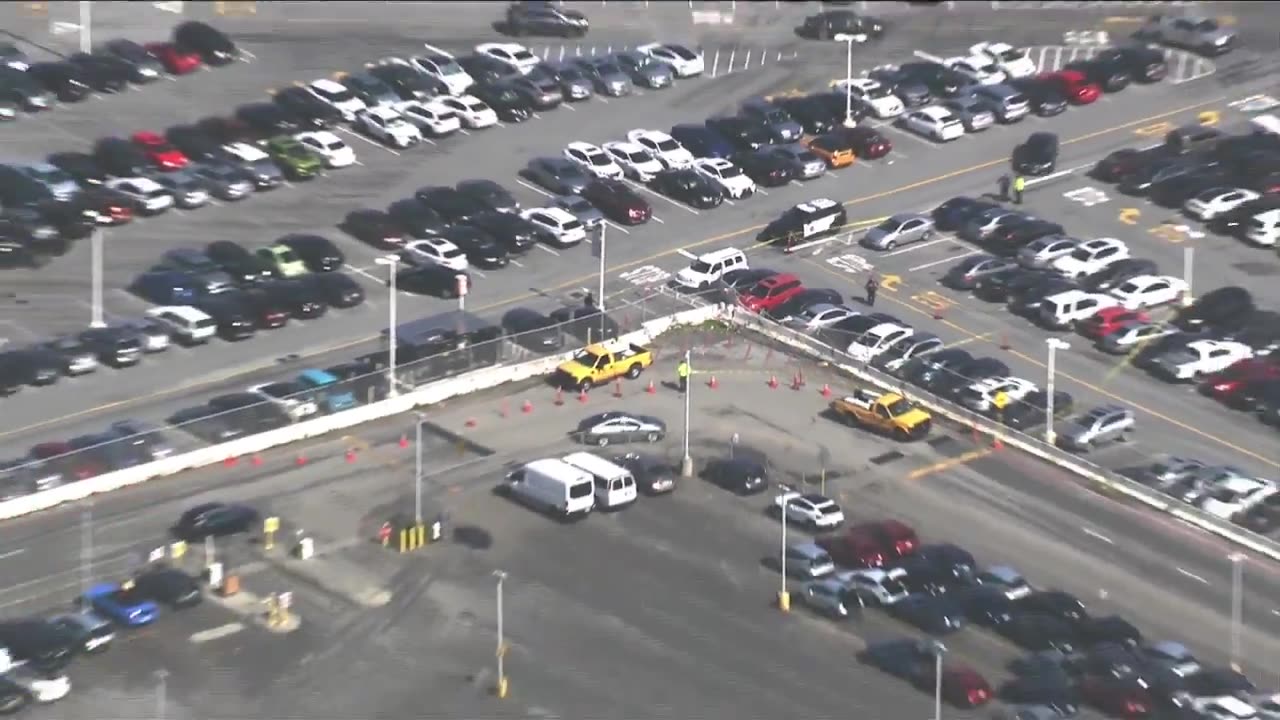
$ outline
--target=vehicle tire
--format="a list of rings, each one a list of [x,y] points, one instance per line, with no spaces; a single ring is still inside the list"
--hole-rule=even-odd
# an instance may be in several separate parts
[[[910,435],[905,429],[901,428],[895,428],[893,435],[896,440],[900,442],[905,442],[910,440]]]
[[[651,432],[646,435],[646,439],[650,444],[658,442],[662,438],[658,432]]]
[[[885,245],[885,250],[894,250],[897,246],[897,242],[892,240]]]
[[[599,436],[595,438],[595,444],[599,447],[605,447],[609,445],[610,441],[607,436]]]
[[[592,382],[589,380],[584,380],[579,383],[578,389],[580,393],[589,393],[593,386]]]
[[[934,234],[933,230],[927,230],[922,234],[921,241],[922,242],[928,241],[932,239]]]
[[[642,372],[642,368],[640,364],[635,364],[628,369],[626,373],[626,377],[633,380],[638,378]]]

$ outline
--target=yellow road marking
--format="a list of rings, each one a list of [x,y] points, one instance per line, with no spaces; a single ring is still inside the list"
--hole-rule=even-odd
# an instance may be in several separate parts
[[[128,399],[108,403],[0,433],[0,439],[19,433],[47,427],[115,408],[128,406],[138,402],[148,402],[195,390],[274,366],[274,362],[254,367],[225,373],[207,379]],[[845,202],[846,207],[873,201],[1000,165],[1008,161],[1005,156],[993,160],[977,164],[888,190],[854,198]],[[758,224],[737,230],[723,233],[676,248],[659,251],[642,258],[613,266],[610,270],[615,272],[650,264],[656,260],[763,229],[768,224]],[[1063,141],[1062,145],[1071,145],[1154,121],[1225,101],[1228,96],[1219,96],[1214,98],[1092,132]],[[581,287],[583,283],[598,277],[596,272],[569,279],[538,292],[526,292],[471,309],[477,314],[566,288]],[[338,343],[318,350],[312,355],[327,354],[344,350],[378,339],[378,334]],[[957,326],[956,329],[968,335],[973,334]],[[871,221],[860,221],[854,224],[871,224]],[[917,308],[907,305],[918,312],[925,313]]]
[[[959,456],[938,462],[912,471],[906,475],[906,480],[916,480],[925,476],[932,475],[992,454],[993,449],[985,448],[966,452]]]
[[[1140,209],[1136,208],[1124,208],[1119,212],[1118,220],[1122,223],[1129,225],[1136,225],[1141,215]]]

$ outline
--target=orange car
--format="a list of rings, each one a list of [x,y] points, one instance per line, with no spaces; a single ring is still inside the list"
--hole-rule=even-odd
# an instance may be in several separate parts
[[[850,166],[855,162],[856,157],[853,147],[838,136],[829,134],[810,138],[806,143],[808,149],[826,161],[830,168],[835,169]]]

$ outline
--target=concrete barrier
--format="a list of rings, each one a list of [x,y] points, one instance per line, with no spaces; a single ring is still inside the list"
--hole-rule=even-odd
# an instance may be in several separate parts
[[[49,509],[56,506],[189,470],[221,463],[227,458],[248,456],[276,447],[327,434],[411,411],[417,407],[433,405],[451,398],[552,373],[558,365],[573,357],[574,351],[512,365],[485,368],[428,384],[400,396],[278,429],[199,449],[130,468],[116,471],[0,503],[0,520],[9,519]],[[616,342],[646,344],[676,326],[698,324],[720,317],[722,309],[713,305],[695,308],[644,322],[638,330],[618,336]]]

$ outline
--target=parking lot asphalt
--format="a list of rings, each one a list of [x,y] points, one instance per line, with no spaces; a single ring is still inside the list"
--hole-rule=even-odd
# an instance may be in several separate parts
[[[243,541],[220,542],[216,553],[256,593],[293,590],[301,628],[275,636],[208,603],[196,612],[171,614],[114,648],[104,663],[89,658],[71,669],[78,691],[54,708],[60,717],[88,717],[105,706],[137,713],[156,706],[158,668],[168,670],[163,695],[176,716],[252,717],[271,712],[392,717],[429,706],[435,713],[494,716],[688,717],[695,713],[834,715],[839,712],[929,712],[930,697],[857,664],[853,656],[869,642],[916,633],[876,611],[839,626],[796,606],[786,615],[770,605],[781,583],[767,562],[780,541],[780,525],[763,512],[771,493],[738,499],[698,479],[683,481],[674,494],[563,526],[493,495],[492,489],[513,464],[568,451],[567,432],[587,413],[616,408],[657,415],[669,424],[668,438],[645,450],[679,458],[682,400],[666,386],[651,395],[633,381],[619,399],[602,392],[557,406],[540,384],[466,399],[432,411],[425,446],[424,515],[445,514],[447,542],[401,557],[369,542],[382,517],[413,511],[413,449],[400,447],[399,438],[413,433],[411,416],[363,427],[357,438],[319,440],[265,456],[262,464],[210,469],[98,498],[92,507],[95,560],[146,551],[184,507],[211,499],[247,502],[316,537],[319,555],[306,573],[262,560],[262,551]],[[1081,488],[1071,477],[1010,451],[992,451],[939,426],[930,442],[901,445],[823,419],[820,383],[847,390],[824,370],[774,355],[770,364],[734,361],[743,346],[692,338],[696,367],[720,373],[714,390],[699,369],[691,398],[691,449],[697,467],[731,452],[765,459],[773,481],[820,489],[820,465],[826,465],[826,489],[855,521],[895,517],[914,525],[926,541],[949,540],[968,548],[985,564],[1012,563],[1036,585],[1073,591],[1097,615],[1118,613],[1136,623],[1150,639],[1180,639],[1210,663],[1228,661],[1230,567],[1223,544]],[[72,591],[53,589],[79,571],[82,545],[78,506],[6,524],[15,553],[0,559],[0,570],[39,596],[16,606],[0,596],[6,615],[56,605]],[[1258,681],[1280,654],[1271,606],[1279,581],[1271,565],[1249,559],[1244,572],[1241,663]],[[946,639],[951,659],[970,663],[996,683],[1017,651],[995,635],[970,628]],[[503,570],[509,698],[490,696],[496,638],[493,570]],[[388,591],[386,605],[364,608],[348,600],[352,574]],[[806,389],[768,388],[767,373],[804,371]],[[94,565],[94,579],[120,578],[127,568]],[[670,361],[651,370],[659,381],[675,375]],[[251,627],[207,634],[236,621]],[[451,432],[478,446],[460,449]],[[349,463],[343,449],[361,448]],[[529,399],[531,412],[514,411]]]

